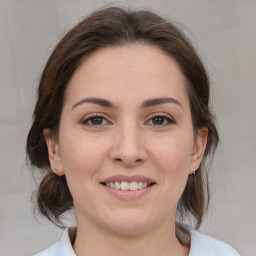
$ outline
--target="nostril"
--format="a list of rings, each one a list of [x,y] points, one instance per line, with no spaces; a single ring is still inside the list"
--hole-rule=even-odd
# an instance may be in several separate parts
[[[127,157],[121,158],[116,157],[114,160],[116,163],[121,163],[128,167],[131,167],[139,165],[142,163],[143,163],[143,159],[139,158],[136,159]]]

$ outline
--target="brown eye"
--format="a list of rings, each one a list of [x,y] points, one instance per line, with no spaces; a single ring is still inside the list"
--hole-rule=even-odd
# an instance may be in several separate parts
[[[90,117],[86,119],[83,121],[82,122],[83,125],[94,126],[99,126],[108,124],[108,122],[104,117],[100,116],[94,116]]]
[[[160,116],[159,116],[152,118],[152,123],[155,125],[160,125],[164,124],[165,118]]]
[[[89,120],[91,120],[91,124],[94,125],[102,125],[103,121],[103,118],[101,117],[94,117]]]
[[[174,123],[174,120],[169,117],[161,115],[157,115],[157,116],[151,118],[147,123],[151,125],[158,126],[162,126],[169,125]]]

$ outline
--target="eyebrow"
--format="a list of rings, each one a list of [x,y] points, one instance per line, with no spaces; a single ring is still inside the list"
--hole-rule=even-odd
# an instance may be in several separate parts
[[[100,98],[85,98],[79,101],[74,105],[73,105],[72,109],[73,109],[78,106],[85,103],[91,103],[102,106],[112,108],[114,108],[114,106],[110,101]]]
[[[175,99],[174,98],[166,97],[163,97],[159,98],[155,98],[146,100],[142,103],[142,107],[149,107],[162,104],[169,103],[177,104],[179,106],[183,109],[183,107],[181,103]]]
[[[167,103],[171,103],[175,104],[179,106],[183,109],[183,107],[181,103],[175,99],[174,98],[166,97],[162,97],[160,98],[156,98],[150,99],[143,101],[142,106],[144,108]],[[72,109],[76,108],[76,107],[85,103],[91,103],[105,107],[112,108],[116,108],[116,106],[114,104],[107,100],[100,98],[96,98],[92,97],[90,98],[86,98],[82,99],[75,104],[73,105]]]

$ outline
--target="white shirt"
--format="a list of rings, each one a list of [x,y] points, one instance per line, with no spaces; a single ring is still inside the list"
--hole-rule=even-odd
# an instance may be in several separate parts
[[[189,256],[240,256],[231,246],[221,241],[215,239],[209,236],[201,234],[188,226],[187,228],[191,236],[191,240]],[[61,240],[48,248],[39,253],[33,256],[76,256],[73,250],[71,242],[69,236],[68,229],[66,229],[62,236]]]

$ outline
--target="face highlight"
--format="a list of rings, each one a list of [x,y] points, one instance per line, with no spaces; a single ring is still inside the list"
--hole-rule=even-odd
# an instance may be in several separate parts
[[[188,175],[198,168],[202,159],[206,143],[207,130],[198,131],[198,137],[194,136],[188,97],[185,86],[185,79],[177,63],[170,57],[160,50],[151,46],[137,44],[126,46],[108,48],[102,49],[93,54],[80,65],[73,75],[66,92],[60,123],[58,140],[45,134],[49,152],[52,169],[57,167],[60,175],[65,175],[73,198],[76,215],[78,223],[83,223],[90,227],[99,227],[123,234],[143,232],[175,221],[177,204],[186,184]]]

